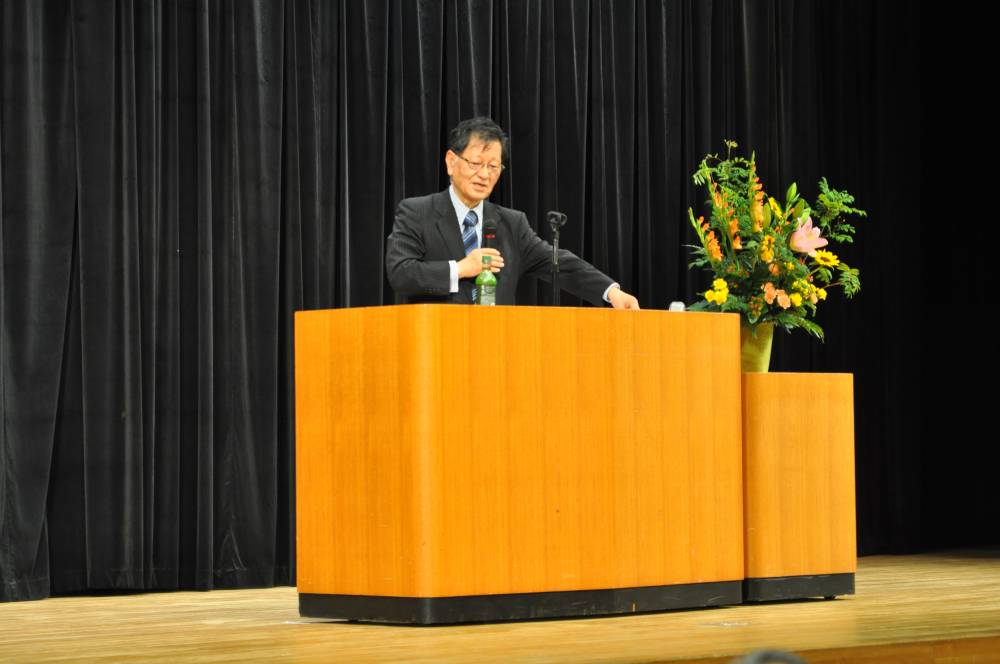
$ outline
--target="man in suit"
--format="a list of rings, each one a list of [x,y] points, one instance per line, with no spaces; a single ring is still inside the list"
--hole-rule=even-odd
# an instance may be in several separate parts
[[[407,302],[440,302],[469,303],[473,301],[474,280],[482,269],[482,255],[491,255],[492,269],[497,275],[496,304],[514,304],[518,282],[522,276],[546,276],[550,274],[552,247],[532,230],[524,213],[486,202],[504,169],[503,158],[507,154],[508,140],[502,129],[487,117],[462,121],[451,133],[445,159],[451,185],[447,190],[427,196],[404,199],[398,204],[392,233],[387,240],[386,267],[391,287]],[[585,261],[566,250],[560,250],[560,286],[577,296],[597,304],[607,302],[617,309],[639,309],[637,298],[619,289],[618,284]],[[496,221],[495,248],[482,248],[482,233],[485,220]]]

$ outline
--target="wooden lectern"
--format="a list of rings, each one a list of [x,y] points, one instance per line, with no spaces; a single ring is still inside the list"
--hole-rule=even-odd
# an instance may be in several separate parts
[[[423,624],[621,613],[740,603],[744,567],[739,322],[737,315],[569,308],[408,305],[296,313],[297,501],[298,587],[302,616]]]
[[[745,488],[746,572],[744,599],[750,602],[822,596],[829,597],[853,593],[856,567],[853,378],[852,374],[790,373],[743,373]]]

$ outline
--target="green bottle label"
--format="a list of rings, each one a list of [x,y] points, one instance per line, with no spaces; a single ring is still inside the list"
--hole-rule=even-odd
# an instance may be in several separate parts
[[[497,280],[491,269],[491,257],[485,254],[482,258],[483,269],[476,279],[476,283],[477,295],[476,302],[481,305],[491,306],[495,305],[495,295]]]
[[[483,284],[478,286],[478,292],[479,292],[477,300],[480,305],[493,306],[495,305],[495,297],[496,285],[491,285]]]

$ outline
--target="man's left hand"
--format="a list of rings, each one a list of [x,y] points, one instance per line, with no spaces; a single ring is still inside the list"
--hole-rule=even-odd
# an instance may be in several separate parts
[[[639,302],[636,297],[623,291],[619,288],[612,288],[608,294],[608,299],[613,307],[617,309],[640,310]]]

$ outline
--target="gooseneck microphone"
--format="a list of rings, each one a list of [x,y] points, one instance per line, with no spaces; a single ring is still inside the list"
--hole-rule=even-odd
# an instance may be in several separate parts
[[[561,227],[565,225],[567,221],[567,215],[557,211],[549,211],[547,214],[547,219],[553,234],[553,241],[552,245],[553,249],[551,264],[552,280],[551,278],[553,292],[552,297],[552,302],[553,306],[559,306],[560,302],[559,271],[559,239]]]

